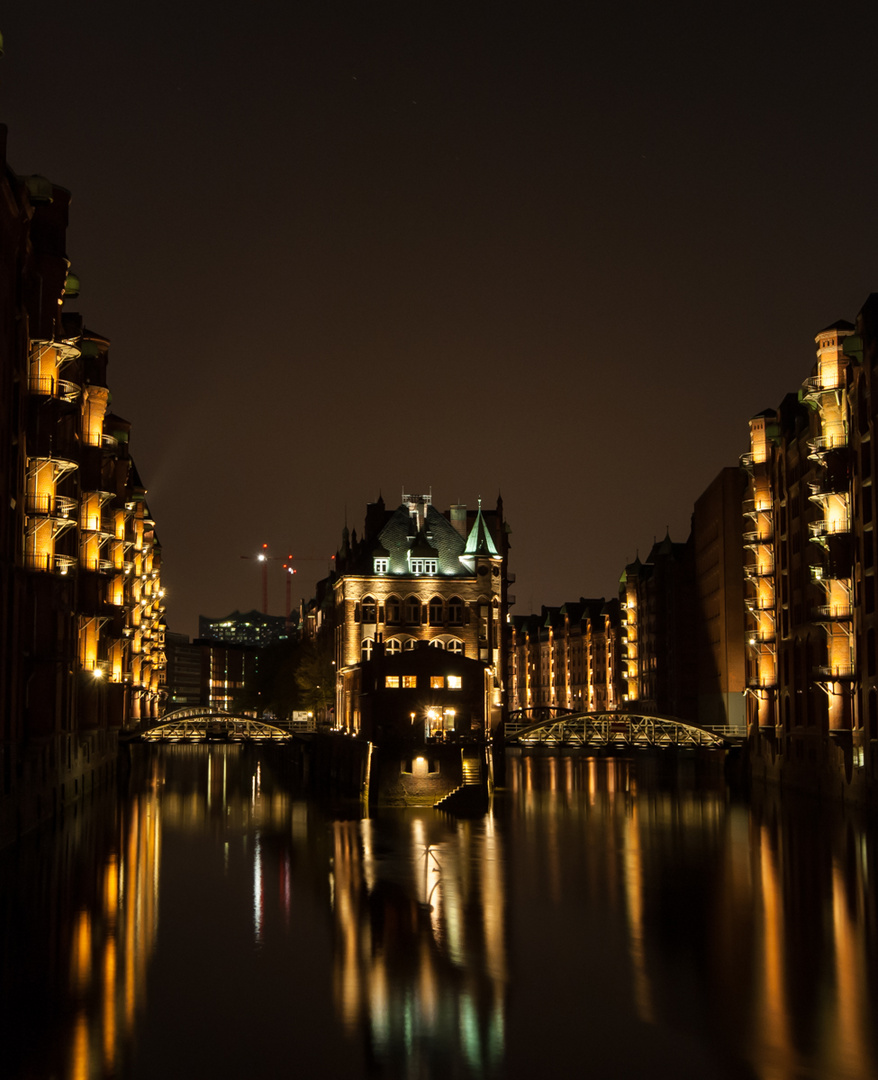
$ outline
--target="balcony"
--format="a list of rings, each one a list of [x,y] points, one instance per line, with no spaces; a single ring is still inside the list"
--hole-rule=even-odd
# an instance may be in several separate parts
[[[809,441],[810,452],[809,459],[818,460],[830,453],[847,449],[848,445],[847,432],[838,432],[830,435],[820,435]]]
[[[854,664],[843,664],[841,665],[831,665],[819,666],[814,669],[814,677],[819,680],[837,682],[850,682],[856,678],[856,670]]]
[[[27,493],[25,497],[25,511],[27,515],[55,518],[68,518],[76,514],[77,506],[77,501],[72,498],[51,493]]]
[[[760,514],[764,514],[768,516],[772,515],[772,506],[771,501],[763,497],[759,499],[747,499],[742,502],[742,512],[745,517],[752,517]]]
[[[814,609],[815,620],[824,622],[849,621],[852,616],[852,605],[848,602],[822,605],[818,605]]]
[[[81,563],[81,568],[87,572],[100,573],[111,573],[115,570],[112,560],[104,558],[91,558],[87,559],[83,559]]]
[[[826,393],[831,393],[844,388],[843,372],[838,372],[834,380],[828,376],[817,375],[805,379],[802,385],[803,399],[815,399]]]
[[[751,597],[745,598],[745,604],[750,611],[766,611],[773,610],[775,605],[774,597]]]
[[[69,404],[76,404],[81,394],[81,390],[79,386],[72,382],[55,378],[50,376],[29,376],[28,381],[28,391],[35,396],[54,398]]]
[[[774,644],[776,641],[776,631],[773,629],[765,631],[751,632],[747,637],[747,641],[750,646],[757,646],[765,644]]]
[[[76,559],[67,555],[29,552],[25,556],[26,569],[52,573],[62,576],[66,576],[75,570],[77,563]]]
[[[747,684],[749,688],[758,689],[772,689],[776,687],[777,681],[775,674],[758,673],[747,677]]]
[[[774,539],[774,532],[772,528],[768,530],[756,530],[743,533],[743,541],[745,547],[756,547],[773,543]]]
[[[850,531],[850,519],[846,516],[840,517],[828,520],[824,519],[819,521],[809,523],[808,527],[811,539],[819,541],[829,536],[848,534]]]
[[[744,571],[745,576],[750,579],[760,579],[774,576],[775,568],[774,560],[764,560],[757,564],[745,566]]]

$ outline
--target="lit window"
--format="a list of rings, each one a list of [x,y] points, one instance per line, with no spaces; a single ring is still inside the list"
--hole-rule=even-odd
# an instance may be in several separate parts
[[[464,647],[464,643],[458,639],[453,639],[447,643],[447,651],[453,654],[459,655],[463,655],[465,650]]]
[[[424,573],[429,574],[436,574],[438,569],[438,560],[434,559],[424,559]]]
[[[390,655],[399,654],[402,650],[402,644],[399,638],[390,638],[385,645],[385,650],[386,654]]]
[[[389,558],[374,558],[374,572],[377,574],[383,574],[388,572],[389,566]]]
[[[415,558],[410,561],[412,573],[417,574],[424,573],[425,559]]]
[[[400,676],[387,675],[385,678],[385,688],[400,688]]]
[[[416,688],[417,684],[417,675],[404,675],[402,678],[402,686],[405,688]]]
[[[374,598],[370,597],[365,597],[362,602],[362,621],[365,623],[375,623],[377,616],[377,607]]]
[[[364,639],[361,644],[361,658],[363,661],[367,661],[371,659],[373,647],[373,639]]]
[[[462,689],[462,676],[449,675],[447,678],[447,685],[449,689]]]
[[[445,678],[442,676],[431,676],[430,683],[431,689],[443,689],[445,686]]]

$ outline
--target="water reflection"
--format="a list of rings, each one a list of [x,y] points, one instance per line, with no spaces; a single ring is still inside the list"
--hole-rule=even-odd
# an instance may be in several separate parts
[[[426,810],[343,818],[320,809],[285,772],[282,753],[233,746],[175,747],[139,751],[126,797],[83,806],[53,833],[36,834],[0,855],[0,936],[3,970],[0,1016],[4,1077],[112,1077],[282,1075],[366,1077],[522,1077],[564,1069],[606,1078],[672,1072],[676,1077],[863,1078],[878,1075],[874,1029],[876,956],[875,839],[856,815],[757,793],[749,804],[731,799],[715,769],[690,761],[591,759],[574,755],[510,756],[507,791],[497,794],[491,814],[475,822],[456,821]]]
[[[502,845],[492,822],[454,824],[430,811],[409,811],[356,822],[336,822],[333,829],[332,895],[335,933],[334,966],[335,1005],[347,1029],[363,1028],[368,1034],[367,1065],[384,1075],[439,1076],[500,1076],[503,1062],[504,1002],[507,984]]]

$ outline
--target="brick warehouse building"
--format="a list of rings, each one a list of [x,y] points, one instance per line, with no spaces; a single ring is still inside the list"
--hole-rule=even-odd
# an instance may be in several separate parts
[[[71,306],[80,286],[65,254],[70,193],[42,177],[18,177],[5,163],[6,128],[0,128],[0,152],[3,156],[0,207],[0,477],[0,815],[0,841],[14,837],[107,779],[115,769],[118,731],[159,713],[164,694],[164,603],[160,577],[161,553],[143,485],[129,451],[130,423],[109,411],[108,339],[89,330]]]

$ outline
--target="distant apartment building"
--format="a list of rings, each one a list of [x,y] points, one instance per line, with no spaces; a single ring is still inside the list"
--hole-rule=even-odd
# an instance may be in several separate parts
[[[130,423],[111,412],[107,372],[110,342],[84,325],[81,316],[69,309],[80,288],[65,253],[69,192],[40,177],[17,177],[5,162],[6,128],[0,128],[2,163],[0,210],[0,505],[0,833],[25,829],[101,781],[115,768],[117,732],[159,712],[165,696],[164,613],[160,547],[143,484],[129,451]]]
[[[816,334],[816,362],[797,394],[789,394],[777,409],[764,411],[750,420],[750,450],[741,460],[750,478],[744,504],[748,625],[747,717],[755,772],[811,787],[832,785],[840,777],[857,792],[874,783],[878,757],[878,683],[876,677],[875,501],[873,487],[878,390],[873,387],[876,353],[878,296],[871,295],[854,325],[840,320]]]
[[[216,642],[264,647],[290,638],[289,620],[283,616],[271,616],[255,610],[245,613],[236,610],[223,618],[211,618],[199,615],[199,638]]]

